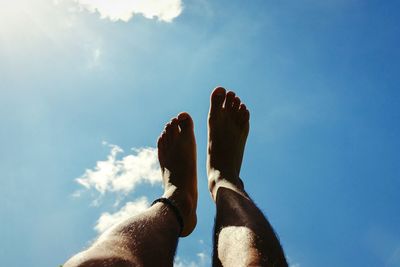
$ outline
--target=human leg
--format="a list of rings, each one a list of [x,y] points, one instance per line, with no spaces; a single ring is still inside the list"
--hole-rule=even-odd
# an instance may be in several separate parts
[[[173,266],[173,260],[179,236],[187,236],[192,232],[196,224],[197,186],[196,153],[196,147],[192,120],[187,113],[181,113],[178,117],[171,120],[166,126],[158,141],[158,153],[164,185],[164,192],[163,197],[172,201],[177,207],[183,219],[184,229],[180,228],[179,221],[173,209],[164,203],[157,203],[139,215],[132,217],[114,226],[103,234],[90,248],[74,256],[63,267],[80,267],[103,266],[117,267],[140,266]]]
[[[208,140],[208,146],[207,169],[209,181],[209,189],[217,207],[217,212],[215,226],[214,247],[213,266],[287,266],[283,250],[270,224],[245,191],[243,183],[239,176],[245,145],[249,130],[249,113],[246,107],[233,92],[226,93],[225,89],[219,87],[211,94],[211,104],[208,122],[209,129]]]

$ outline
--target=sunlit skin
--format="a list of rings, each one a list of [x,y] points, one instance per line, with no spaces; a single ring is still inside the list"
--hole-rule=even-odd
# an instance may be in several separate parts
[[[193,121],[188,113],[181,113],[167,124],[158,140],[158,154],[164,185],[164,197],[173,201],[179,210],[185,226],[181,230],[177,216],[169,206],[163,203],[157,203],[142,213],[119,223],[106,232],[88,249],[72,257],[63,267],[112,266],[172,266],[179,237],[189,236],[196,226],[197,187],[196,146]],[[243,182],[239,177],[245,145],[249,130],[249,120],[250,114],[246,107],[233,92],[227,92],[223,87],[217,87],[211,95],[211,103],[208,122],[208,145],[207,168],[210,193],[216,204],[216,213],[213,266],[288,266],[281,246],[272,228],[262,213],[256,206],[245,191]]]

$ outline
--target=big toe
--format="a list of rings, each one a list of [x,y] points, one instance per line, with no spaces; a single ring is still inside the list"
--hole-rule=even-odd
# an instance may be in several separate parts
[[[178,115],[178,124],[180,128],[182,133],[193,131],[194,125],[193,121],[190,115],[186,112],[183,112]]]
[[[226,90],[222,87],[218,87],[216,88],[215,88],[211,95],[211,112],[221,109],[224,101],[225,100]]]

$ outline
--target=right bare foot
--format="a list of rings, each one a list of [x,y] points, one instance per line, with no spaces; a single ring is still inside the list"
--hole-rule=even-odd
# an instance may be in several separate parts
[[[240,180],[239,176],[245,145],[249,130],[249,112],[246,107],[232,91],[227,91],[221,87],[217,87],[211,95],[211,103],[208,121],[208,144],[207,167],[209,189],[215,202],[216,196],[219,186],[226,187],[242,192],[244,190],[242,181]]]

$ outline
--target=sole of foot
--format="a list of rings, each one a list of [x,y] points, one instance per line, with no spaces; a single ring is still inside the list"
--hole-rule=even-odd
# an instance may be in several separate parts
[[[170,199],[177,204],[179,210],[183,218],[184,226],[181,235],[183,237],[189,235],[195,228],[197,221],[196,211],[198,194],[197,189],[196,147],[194,132],[194,124],[192,119],[188,113],[183,112],[166,124],[164,130],[160,136],[157,143],[158,149],[158,156],[163,178],[164,188],[164,193],[163,197]]]
[[[250,114],[245,105],[241,102],[240,98],[236,96],[234,92],[228,91],[221,87],[216,87],[211,95],[209,116],[208,117],[208,142],[207,165],[208,182],[210,193],[215,202],[217,193],[219,186],[227,187],[242,192],[244,191],[243,183],[239,177],[240,170],[242,162],[244,150],[249,130],[249,122]]]

